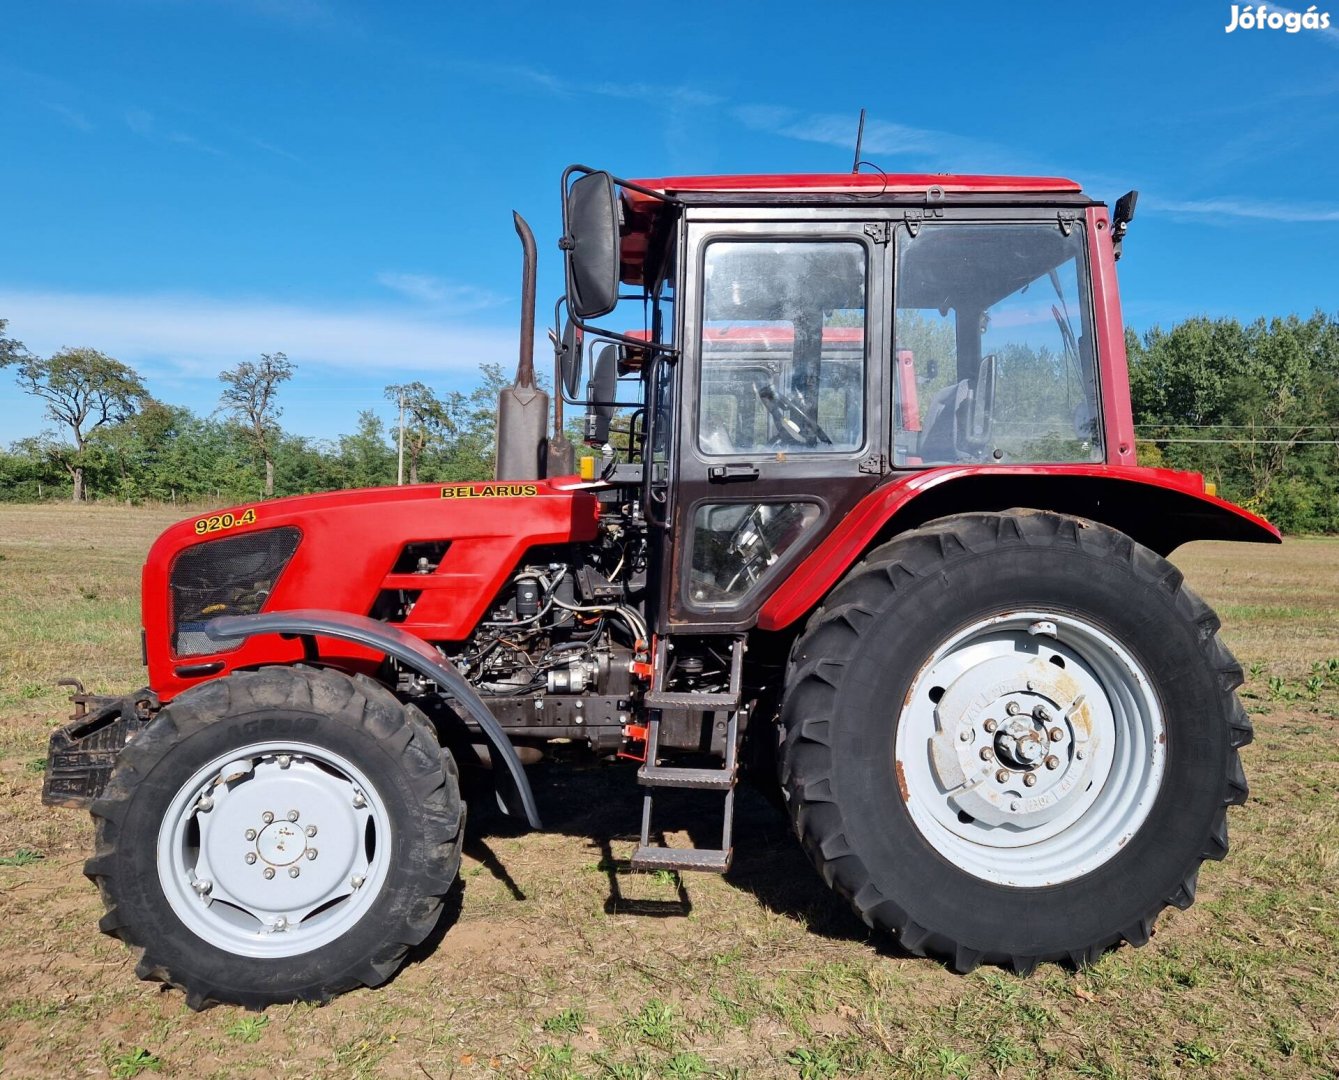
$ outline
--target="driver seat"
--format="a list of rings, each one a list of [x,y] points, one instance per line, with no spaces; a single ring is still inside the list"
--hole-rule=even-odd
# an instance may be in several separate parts
[[[960,432],[967,429],[972,397],[971,385],[966,379],[937,391],[928,406],[918,448],[920,457],[925,464],[957,463],[960,456]]]

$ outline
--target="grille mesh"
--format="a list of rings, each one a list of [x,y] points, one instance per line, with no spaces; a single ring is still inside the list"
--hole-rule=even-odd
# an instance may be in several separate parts
[[[301,533],[296,527],[284,527],[212,540],[186,548],[176,558],[169,577],[173,632],[173,653],[180,657],[214,654],[237,648],[242,639],[213,640],[206,636],[204,625],[217,616],[253,614],[261,609],[297,548]]]

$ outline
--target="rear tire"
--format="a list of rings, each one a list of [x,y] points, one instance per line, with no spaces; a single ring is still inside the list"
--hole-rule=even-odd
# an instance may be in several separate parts
[[[783,706],[783,785],[797,834],[821,874],[871,927],[893,932],[911,952],[938,956],[965,973],[984,961],[1027,973],[1044,960],[1086,965],[1123,940],[1142,946],[1165,905],[1190,906],[1200,862],[1227,854],[1226,806],[1242,803],[1248,791],[1236,750],[1251,739],[1251,727],[1234,694],[1242,671],[1218,639],[1219,620],[1164,559],[1110,528],[1064,515],[1027,511],[954,516],[901,536],[873,552],[836,587],[793,647]]]
[[[137,974],[178,987],[195,1010],[217,1001],[255,1008],[298,1000],[322,1002],[352,987],[383,983],[400,966],[409,947],[423,941],[437,922],[459,867],[464,817],[456,768],[423,716],[370,679],[298,666],[237,673],[194,688],[174,700],[122,751],[104,797],[92,805],[98,848],[84,871],[99,886],[107,909],[100,928],[142,951]]]

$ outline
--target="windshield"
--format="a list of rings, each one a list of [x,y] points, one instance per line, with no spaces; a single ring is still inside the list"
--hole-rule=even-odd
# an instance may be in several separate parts
[[[1067,234],[1055,222],[1030,224],[926,224],[913,237],[909,230],[899,230],[894,333],[895,465],[912,466],[966,462],[1039,462],[1100,461],[1102,456],[1088,294],[1084,231],[1076,222]]]

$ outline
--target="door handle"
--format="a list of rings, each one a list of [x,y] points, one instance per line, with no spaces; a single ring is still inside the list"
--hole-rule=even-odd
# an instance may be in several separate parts
[[[760,472],[757,466],[750,464],[729,464],[712,466],[708,467],[708,478],[711,482],[722,483],[741,481],[751,481],[759,478]]]

